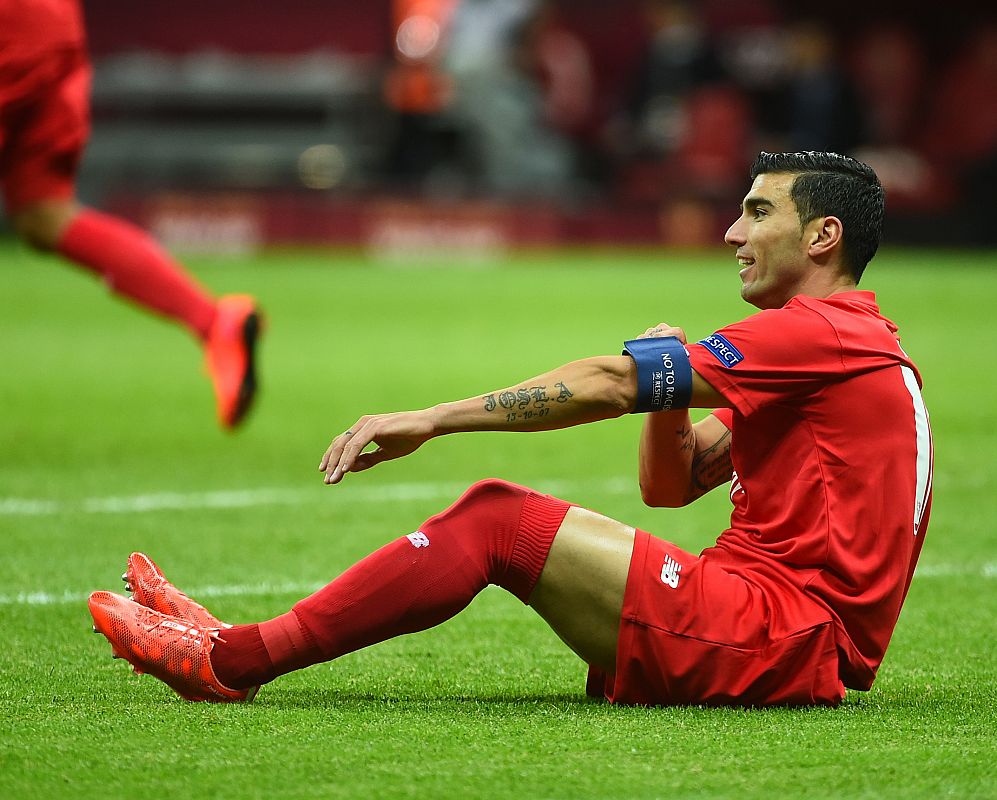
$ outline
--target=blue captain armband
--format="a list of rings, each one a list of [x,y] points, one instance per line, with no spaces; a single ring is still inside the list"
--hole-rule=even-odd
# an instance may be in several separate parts
[[[692,394],[692,370],[688,354],[683,344],[675,337],[658,337],[631,340],[624,343],[623,355],[628,355],[634,360],[637,370],[637,399],[633,414],[689,408]]]

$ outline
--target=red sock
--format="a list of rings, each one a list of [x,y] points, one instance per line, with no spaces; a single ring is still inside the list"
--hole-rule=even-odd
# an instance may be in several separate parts
[[[258,624],[238,625],[220,632],[220,640],[215,643],[210,658],[216,676],[223,685],[232,689],[241,689],[264,684],[281,674],[325,660],[310,633],[302,626],[293,610],[274,619]]]
[[[100,274],[112,290],[135,301],[145,307],[184,323],[203,340],[207,337],[215,317],[215,301],[174,260],[169,257],[148,233],[125,221],[91,209],[83,209],[70,223],[58,243],[57,251],[67,258]]]
[[[545,563],[552,541],[570,505],[505,481],[489,480],[476,483],[452,507],[428,520],[418,531],[391,542],[358,563],[321,590],[296,604],[289,613],[260,625],[238,626],[223,632],[210,657],[217,676],[224,685],[236,689],[264,683],[294,669],[334,658],[390,638],[435,626],[460,612],[489,582],[506,588],[526,604]]]

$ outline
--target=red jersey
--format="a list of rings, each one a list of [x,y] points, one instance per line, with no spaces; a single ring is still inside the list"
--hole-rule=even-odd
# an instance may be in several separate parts
[[[85,30],[79,0],[1,0],[0,5],[0,62],[27,54],[50,52],[55,49],[81,45],[85,39]]]
[[[932,448],[927,413],[920,393],[921,377],[900,346],[896,326],[880,314],[873,292],[850,291],[822,299],[798,296],[779,309],[765,310],[687,347],[693,368],[734,406],[714,413],[732,432],[731,458],[735,469],[730,491],[734,507],[729,528],[702,555],[747,578],[765,584],[774,598],[773,616],[798,614],[811,601],[831,613],[835,625],[841,679],[848,688],[869,689],[890,639],[909,585],[927,526],[931,500]]]

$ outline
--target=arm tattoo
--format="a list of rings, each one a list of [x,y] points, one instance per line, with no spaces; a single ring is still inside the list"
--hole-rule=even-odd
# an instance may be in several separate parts
[[[728,430],[710,447],[703,451],[694,455],[692,462],[688,500],[690,502],[714,488],[731,479],[733,468],[730,455],[730,431]]]
[[[684,425],[676,431],[676,435],[681,439],[680,452],[685,452],[694,450],[695,444],[695,436],[692,427],[688,425]]]
[[[513,390],[508,390],[498,393],[491,393],[483,396],[483,409],[489,413],[499,410],[505,413],[508,423],[521,419],[530,419],[549,415],[551,403],[565,404],[574,395],[562,381],[554,385],[558,394],[552,398],[548,393],[546,385],[526,386]]]

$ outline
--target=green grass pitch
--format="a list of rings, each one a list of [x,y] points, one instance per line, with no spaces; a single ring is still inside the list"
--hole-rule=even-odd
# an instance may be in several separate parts
[[[198,349],[184,332],[108,299],[93,278],[5,242],[0,247],[0,798],[410,797],[527,798],[824,797],[997,797],[997,370],[997,260],[994,253],[883,252],[865,277],[924,373],[936,444],[935,508],[918,573],[875,687],[868,693],[852,693],[838,710],[626,709],[584,699],[584,667],[531,612],[501,590],[489,588],[462,615],[432,631],[397,640],[285,677],[243,707],[183,703],[152,678],[135,678],[91,629],[84,596],[94,589],[120,590],[119,574],[130,550],[146,550],[181,585],[228,621],[251,621],[276,615],[381,543],[413,530],[476,479],[495,476],[533,485],[699,550],[725,526],[729,502],[721,490],[686,510],[643,509],[635,480],[637,417],[543,435],[461,435],[433,442],[409,458],[325,488],[315,467],[329,440],[363,413],[414,408],[495,388],[580,356],[617,351],[621,341],[664,319],[698,338],[751,311],[738,298],[737,268],[730,252],[579,251],[515,255],[492,268],[464,269],[441,261],[404,268],[380,266],[350,252],[277,253],[244,260],[192,259],[190,268],[215,291],[253,291],[265,304],[270,326],[262,350],[262,395],[247,429],[233,436],[218,431]]]

